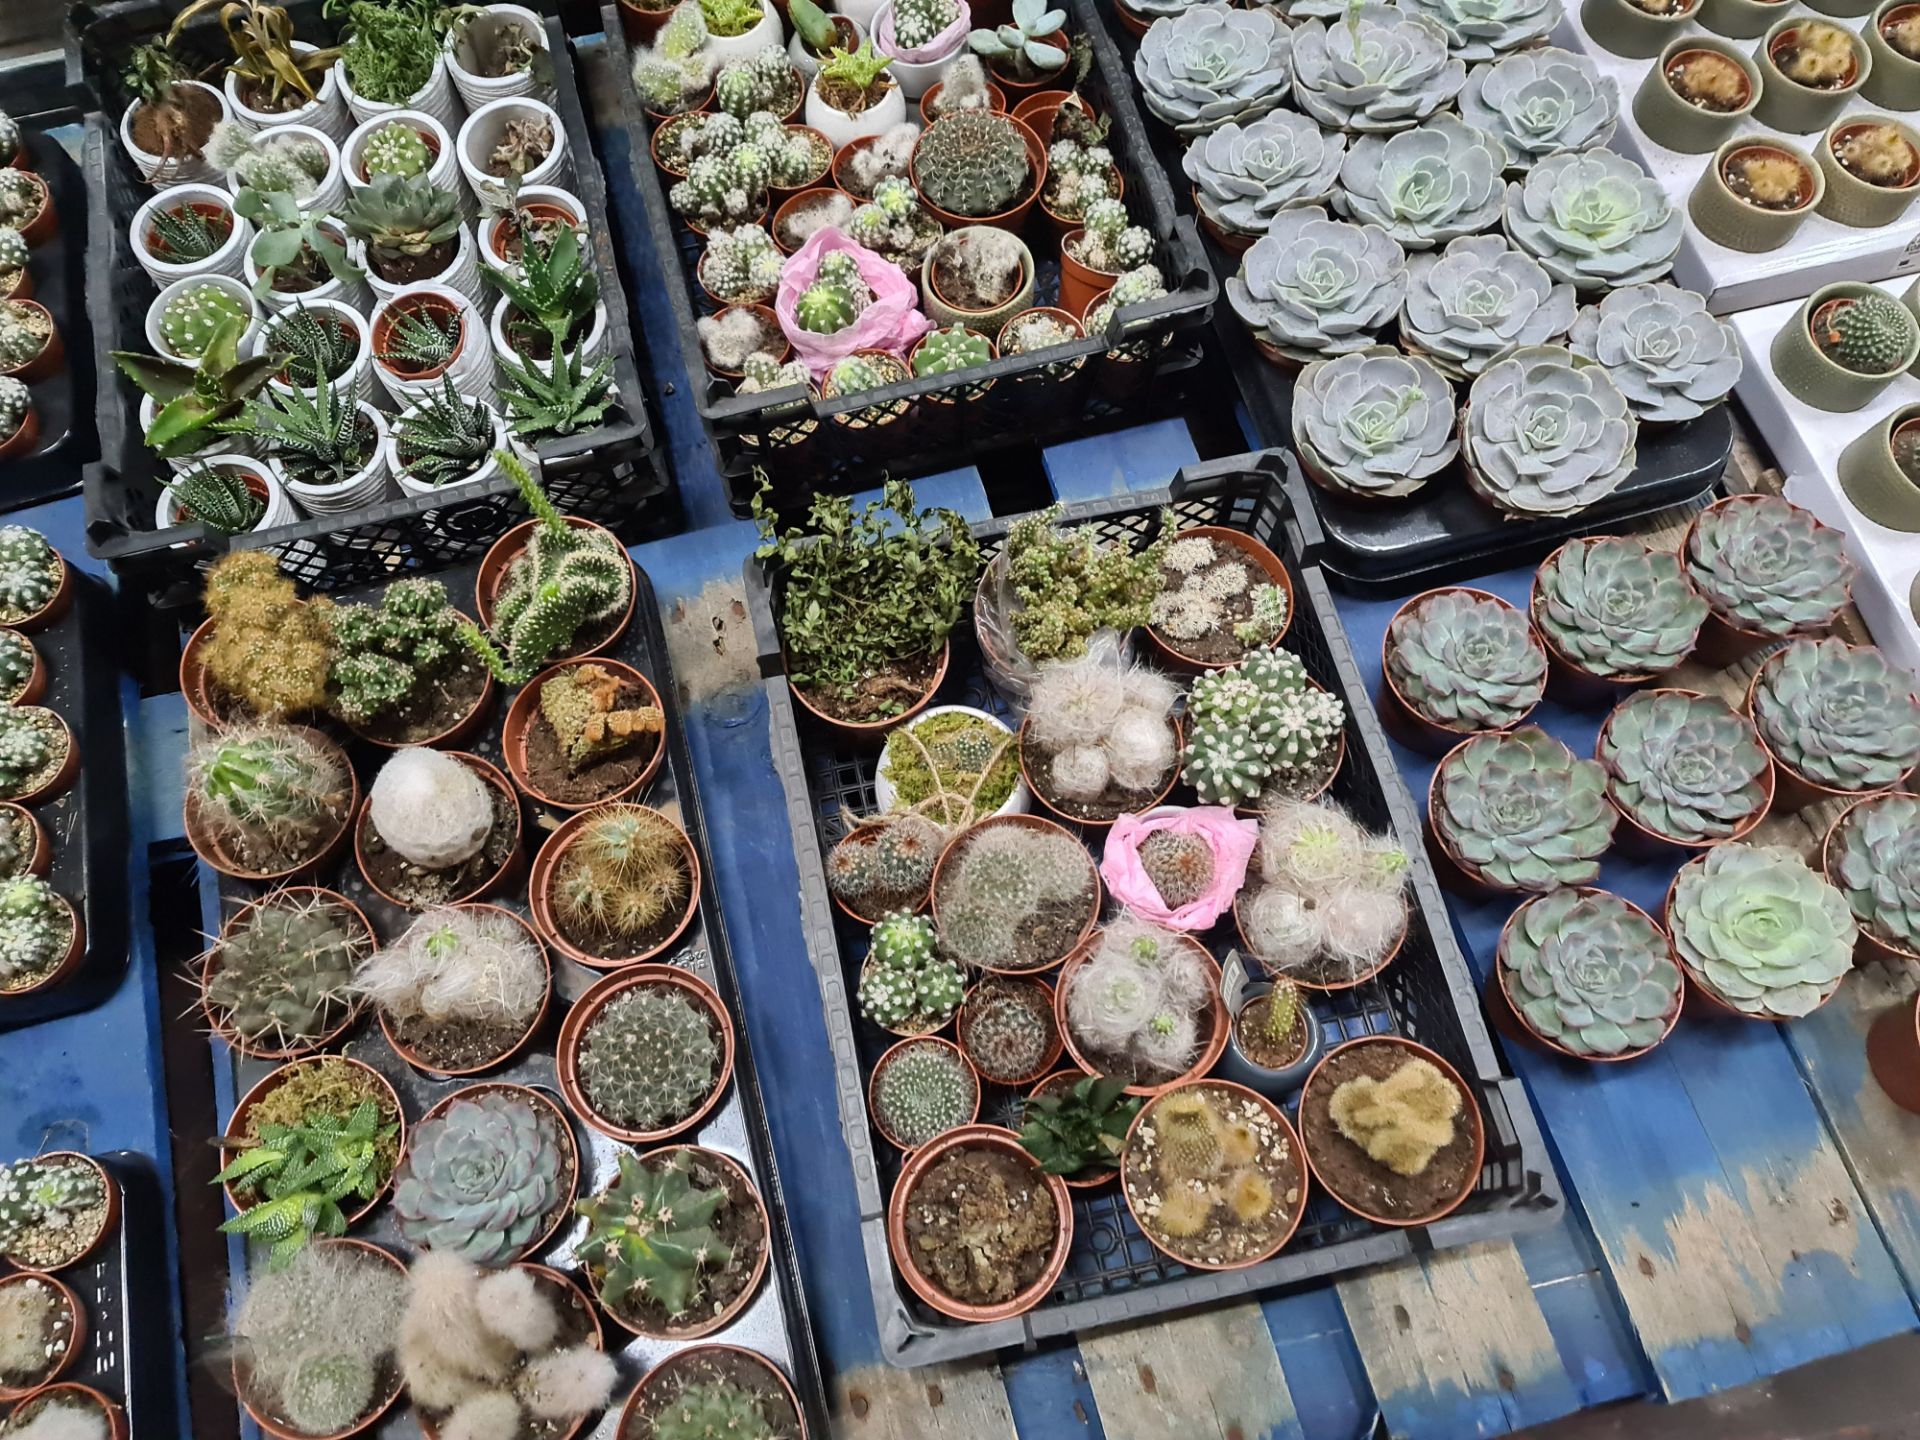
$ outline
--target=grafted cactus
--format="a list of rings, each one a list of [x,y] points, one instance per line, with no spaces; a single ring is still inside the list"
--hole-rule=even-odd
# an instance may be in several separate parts
[[[1690,530],[1682,558],[1688,574],[1718,616],[1741,629],[1771,638],[1824,629],[1848,602],[1854,569],[1845,552],[1842,532],[1823,525],[1810,513],[1778,496],[1738,496],[1703,511]]]
[[[1599,858],[1610,845],[1618,815],[1605,799],[1605,770],[1596,762],[1577,758],[1565,745],[1534,726],[1514,732],[1479,736],[1447,755],[1436,773],[1429,819],[1442,844],[1460,864],[1496,889],[1546,892],[1565,886],[1589,885],[1599,877]]]
[[[1571,541],[1542,564],[1537,576],[1533,616],[1545,639],[1559,655],[1588,673],[1604,677],[1642,677],[1660,674],[1679,664],[1692,650],[1708,609],[1705,602],[1686,579],[1677,556],[1620,536]]]
[[[1546,659],[1520,612],[1499,599],[1460,590],[1443,590],[1418,599],[1402,609],[1387,627],[1385,669],[1405,701],[1430,722],[1461,732],[1498,729],[1517,723],[1537,704],[1545,687]]]
[[[1751,724],[1720,699],[1674,691],[1658,691],[1632,696],[1611,714],[1599,738],[1598,757],[1609,773],[1609,792],[1615,804],[1631,819],[1659,836],[1692,845],[1731,838],[1761,812],[1769,800],[1768,761]]]
[[[1497,958],[1513,1005],[1527,1025],[1546,1040],[1582,1056],[1617,1057],[1646,1050],[1661,1040],[1682,999],[1682,976],[1663,933],[1643,912],[1607,892],[1584,894],[1570,888],[1527,901],[1514,914],[1501,939]]]
[[[1796,775],[1827,788],[1849,792],[1870,792],[1896,785],[1920,760],[1920,698],[1914,697],[1914,675],[1890,664],[1877,648],[1851,646],[1836,638],[1795,640],[1761,667],[1754,681],[1751,706],[1754,722],[1775,757]]]
[[[1863,802],[1848,811],[1830,839],[1827,860],[1829,877],[1840,889],[1861,927],[1884,943],[1920,957],[1920,799],[1896,792]]]
[[[1671,896],[1667,918],[1677,954],[1690,975],[1719,1000],[1742,1013],[1761,1018],[1791,1018],[1809,1013],[1830,998],[1851,968],[1856,932],[1847,900],[1829,883],[1815,875],[1796,853],[1782,848],[1725,842],[1679,870]]]

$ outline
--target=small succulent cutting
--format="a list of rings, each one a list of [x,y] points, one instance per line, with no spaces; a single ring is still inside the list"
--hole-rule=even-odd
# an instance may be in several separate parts
[[[1759,1018],[1790,1018],[1808,1014],[1832,996],[1852,966],[1856,930],[1848,902],[1839,890],[1813,873],[1795,852],[1779,847],[1724,843],[1679,870],[1669,901],[1668,927],[1681,963],[1714,997],[1742,1013]]]
[[[1412,494],[1454,461],[1459,451],[1452,389],[1438,370],[1421,358],[1407,358],[1384,346],[1307,364],[1295,385],[1291,424],[1296,446],[1311,465],[1318,481],[1362,496],[1393,498]]]
[[[1620,536],[1571,541],[1542,564],[1537,576],[1533,617],[1547,643],[1565,659],[1589,674],[1604,677],[1643,677],[1660,674],[1679,664],[1691,652],[1708,609],[1705,602],[1686,579],[1677,556]]]
[[[1505,231],[1518,248],[1535,257],[1556,278],[1591,291],[1655,281],[1669,272],[1683,236],[1685,216],[1670,200],[1662,186],[1633,161],[1604,148],[1557,154],[1539,160],[1522,180],[1509,182],[1505,212]]]
[[[1355,225],[1331,220],[1321,206],[1304,206],[1283,211],[1272,220],[1267,233],[1243,255],[1239,273],[1227,280],[1225,289],[1234,311],[1256,336],[1290,358],[1305,360],[1362,349],[1375,343],[1376,333],[1388,326],[1407,292],[1407,267],[1403,250],[1386,231],[1375,225]]]
[[[1848,810],[1831,836],[1827,861],[1829,879],[1838,886],[1861,927],[1876,938],[1911,955],[1920,956],[1920,799],[1898,792],[1865,801]]]
[[[1202,135],[1233,121],[1249,121],[1276,109],[1283,103],[1291,77],[1295,35],[1272,9],[1234,10],[1223,4],[1195,4],[1155,21],[1141,41],[1133,70],[1148,109],[1182,135]]]
[[[1262,236],[1277,213],[1297,205],[1324,204],[1332,195],[1346,149],[1346,136],[1327,133],[1307,117],[1288,111],[1278,110],[1247,122],[1231,121],[1190,142],[1181,162],[1184,172],[1195,186],[1196,203],[1202,214],[1220,229],[1240,235]]]
[[[1658,836],[1694,846],[1735,837],[1765,810],[1771,793],[1768,783],[1769,760],[1750,722],[1718,698],[1662,689],[1635,695],[1614,710],[1601,731],[1596,758],[1607,769],[1609,796],[1627,817]]]
[[[1683,979],[1664,934],[1642,911],[1613,895],[1565,889],[1527,901],[1514,914],[1501,939],[1497,957],[1511,1002],[1526,1025],[1548,1042],[1582,1056],[1621,1058],[1646,1051],[1663,1038],[1683,996]]]
[[[1622,394],[1600,367],[1578,363],[1563,346],[1526,346],[1505,355],[1475,378],[1469,394],[1461,440],[1469,481],[1476,493],[1500,511],[1523,516],[1568,515],[1585,509],[1617,490],[1637,466],[1638,423]]]
[[[1491,132],[1468,125],[1452,114],[1438,114],[1418,127],[1386,136],[1371,134],[1356,137],[1340,171],[1341,189],[1335,200],[1343,212],[1360,221],[1379,225],[1408,250],[1427,249],[1459,237],[1489,229],[1498,222],[1505,196],[1501,176],[1509,158],[1502,142]]]
[[[1556,282],[1536,260],[1517,251],[1497,235],[1454,238],[1440,253],[1409,257],[1407,291],[1399,317],[1402,337],[1452,380],[1474,378],[1503,353],[1515,347],[1543,345],[1564,335],[1574,322],[1576,302],[1572,286]]]
[[[412,1137],[394,1188],[394,1209],[402,1235],[412,1246],[451,1251],[479,1265],[494,1265],[509,1262],[537,1241],[556,1212],[569,1199],[573,1170],[566,1156],[564,1139],[548,1112],[511,1092],[495,1090],[453,1100],[444,1113],[422,1123]]]
[[[1541,699],[1546,677],[1546,659],[1524,616],[1505,601],[1460,590],[1443,590],[1415,599],[1395,615],[1386,632],[1385,670],[1403,699],[1428,721],[1464,733],[1505,728],[1523,719]]]
[[[1610,845],[1618,815],[1605,798],[1606,771],[1596,762],[1577,758],[1564,744],[1531,725],[1509,734],[1483,735],[1463,744],[1443,759],[1435,777],[1429,818],[1442,844],[1463,867],[1496,889],[1548,892],[1561,887],[1591,885],[1599,875],[1599,858]]]
[[[1449,54],[1447,33],[1429,16],[1387,4],[1365,3],[1347,7],[1344,17],[1330,22],[1311,18],[1293,33],[1293,98],[1298,106],[1328,129],[1387,132],[1407,128],[1450,106],[1466,81],[1466,66],[1460,58]]]
[[[1752,719],[1773,755],[1793,773],[1826,788],[1855,793],[1882,790],[1897,784],[1920,760],[1920,699],[1913,694],[1914,676],[1890,664],[1877,648],[1852,646],[1832,638],[1796,640],[1765,662],[1755,677],[1751,699]]]
[[[1617,81],[1600,75],[1591,59],[1552,46],[1509,53],[1491,65],[1474,66],[1459,97],[1460,113],[1467,123],[1492,132],[1505,141],[1513,169],[1528,169],[1543,156],[1604,146],[1616,127],[1620,103]]]
[[[1644,422],[1678,422],[1692,419],[1723,402],[1742,372],[1742,359],[1733,326],[1708,313],[1705,297],[1666,283],[1622,287],[1606,293],[1598,304],[1581,311],[1570,330],[1569,345],[1574,354],[1598,363],[1625,397],[1636,418]]]
[[[1771,638],[1824,629],[1848,603],[1854,569],[1845,552],[1842,532],[1823,525],[1806,511],[1777,496],[1739,496],[1714,505],[1700,515],[1692,526],[1682,557],[1689,576],[1719,617],[1740,629]]]

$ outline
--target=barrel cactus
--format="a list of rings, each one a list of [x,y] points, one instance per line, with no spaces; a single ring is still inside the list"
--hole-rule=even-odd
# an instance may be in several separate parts
[[[1617,81],[1601,75],[1591,59],[1556,47],[1544,47],[1510,53],[1493,63],[1474,66],[1459,97],[1460,115],[1469,123],[1498,135],[1506,145],[1511,169],[1525,170],[1544,156],[1565,151],[1580,151],[1605,145],[1616,127],[1620,105]]]
[[[1778,496],[1738,496],[1709,507],[1693,523],[1682,556],[1689,576],[1717,616],[1740,629],[1773,639],[1826,628],[1848,603],[1854,569],[1845,552],[1842,532],[1822,524],[1810,513]]]
[[[25,422],[32,407],[32,397],[28,386],[13,376],[0,376],[0,443],[11,439]]]
[[[922,194],[930,204],[955,215],[980,218],[1012,210],[1032,188],[1033,170],[1024,132],[1008,115],[971,109],[944,117],[923,134],[913,151],[911,167]]]
[[[1888,376],[1904,368],[1912,356],[1920,321],[1902,304],[1885,295],[1872,293],[1851,297],[1827,310],[1827,317],[1812,327],[1813,340],[1821,352],[1844,369],[1866,376]]]
[[[1182,160],[1183,171],[1194,184],[1197,208],[1217,227],[1237,235],[1264,235],[1273,216],[1293,206],[1324,203],[1332,195],[1345,152],[1346,136],[1326,133],[1306,116],[1278,110],[1246,123],[1232,121],[1190,142]]]
[[[1292,359],[1306,360],[1363,349],[1375,342],[1375,333],[1387,326],[1407,293],[1406,261],[1402,249],[1381,227],[1333,221],[1318,205],[1285,210],[1272,220],[1268,232],[1244,254],[1239,272],[1225,283],[1229,301],[1239,318],[1261,339]]]
[[[1792,1018],[1810,1013],[1832,996],[1852,966],[1856,930],[1848,902],[1838,889],[1819,877],[1790,849],[1729,842],[1717,846],[1679,870],[1669,899],[1668,926],[1679,958],[1689,975],[1724,1004],[1755,1018]]]
[[[1500,511],[1524,516],[1567,515],[1583,510],[1612,493],[1636,466],[1638,425],[1623,395],[1600,367],[1578,363],[1564,346],[1524,346],[1493,363],[1475,379],[1469,393],[1462,438],[1469,482],[1476,493]]]
[[[943,376],[989,363],[993,357],[991,343],[983,336],[957,323],[946,328],[931,331],[915,352],[913,358],[913,373],[920,377]]]
[[[1683,979],[1664,934],[1645,913],[1610,893],[1565,889],[1527,901],[1516,910],[1500,941],[1497,956],[1508,997],[1526,1025],[1549,1043],[1586,1057],[1623,1058],[1644,1052],[1663,1039],[1683,999]]]
[[[1743,363],[1733,326],[1709,313],[1703,296],[1667,283],[1627,286],[1610,292],[1576,317],[1567,341],[1574,354],[1602,365],[1640,421],[1678,422],[1692,419],[1723,402],[1740,375]]]
[[[1392,618],[1385,637],[1385,670],[1401,697],[1419,714],[1436,725],[1465,733],[1506,728],[1523,719],[1542,698],[1547,661],[1524,616],[1504,600],[1459,589],[1435,591],[1411,601]]]
[[[1690,845],[1729,839],[1766,809],[1771,793],[1767,782],[1769,761],[1750,723],[1719,698],[1663,689],[1633,696],[1615,710],[1602,729],[1597,757],[1608,773],[1610,797],[1627,817],[1660,837]]]
[[[1827,861],[1829,879],[1838,886],[1861,927],[1880,941],[1920,958],[1920,798],[1905,794],[1889,794],[1859,803],[1845,814],[1829,841]]]
[[[1877,648],[1852,646],[1836,638],[1795,640],[1761,667],[1755,678],[1751,699],[1752,719],[1775,758],[1796,775],[1832,790],[1869,793],[1896,785],[1920,760],[1920,700],[1913,695],[1914,676],[1890,664]]]
[[[1293,32],[1293,96],[1300,108],[1329,129],[1357,131],[1393,131],[1409,127],[1450,106],[1466,81],[1465,62],[1449,53],[1445,29],[1424,14],[1370,1],[1348,8],[1344,18],[1329,22],[1312,18]]]
[[[1606,149],[1552,155],[1538,161],[1522,180],[1508,183],[1504,222],[1508,236],[1522,250],[1534,256],[1555,277],[1583,290],[1596,291],[1660,279],[1669,272],[1683,236],[1685,213],[1673,205],[1662,186],[1633,161]]]
[[[1559,23],[1565,11],[1561,0],[1398,0],[1404,10],[1433,18],[1445,32],[1449,48],[1456,57],[1468,61],[1482,61],[1539,44]]]
[[[1405,358],[1385,346],[1309,363],[1296,382],[1291,417],[1295,445],[1321,483],[1367,497],[1395,498],[1413,493],[1453,462],[1458,452],[1453,395],[1445,378],[1425,360]]]
[[[1476,377],[1500,355],[1516,346],[1538,346],[1564,335],[1575,320],[1576,301],[1572,286],[1555,282],[1537,261],[1516,251],[1498,235],[1454,238],[1441,253],[1417,255],[1409,258],[1407,292],[1399,315],[1402,337],[1452,380]]]
[[[1230,122],[1251,120],[1276,109],[1284,101],[1292,74],[1293,34],[1272,8],[1263,5],[1246,11],[1214,3],[1193,5],[1176,14],[1156,19],[1139,45],[1133,68],[1148,109],[1182,135],[1204,135]]]
[[[1477,736],[1444,757],[1434,777],[1429,819],[1443,847],[1461,866],[1495,889],[1542,892],[1594,883],[1599,873],[1599,858],[1610,845],[1618,814],[1605,798],[1605,771],[1597,762],[1577,758],[1570,749],[1535,726],[1512,732]]]
[[[1335,201],[1349,217],[1381,226],[1407,250],[1427,249],[1458,237],[1486,230],[1498,223],[1504,198],[1501,176],[1508,159],[1503,144],[1490,132],[1472,127],[1451,114],[1441,114],[1414,128],[1387,136],[1363,135],[1356,139],[1340,170],[1341,189]]]
[[[556,1211],[570,1199],[573,1171],[558,1124],[544,1108],[510,1092],[495,1090],[453,1100],[444,1113],[422,1123],[414,1134],[394,1189],[394,1208],[402,1236],[415,1247],[451,1251],[478,1265],[509,1263],[539,1240]]]
[[[163,343],[177,356],[196,359],[204,352],[216,332],[229,320],[239,320],[244,326],[254,318],[250,302],[233,290],[211,281],[203,281],[180,290],[162,308],[158,326]]]
[[[1660,674],[1679,664],[1692,650],[1708,607],[1686,579],[1676,556],[1625,537],[1601,537],[1572,541],[1543,563],[1536,578],[1533,618],[1548,644],[1566,660],[1589,674],[1605,677],[1642,677]]]
[[[362,148],[360,159],[369,180],[384,175],[416,176],[426,174],[436,157],[415,125],[392,121],[374,132]]]

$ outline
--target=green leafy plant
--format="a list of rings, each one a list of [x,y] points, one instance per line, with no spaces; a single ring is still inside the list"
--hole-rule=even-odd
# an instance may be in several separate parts
[[[339,1236],[348,1228],[341,1200],[371,1201],[385,1182],[391,1162],[382,1163],[381,1145],[393,1142],[399,1130],[398,1119],[385,1123],[380,1102],[368,1097],[348,1112],[315,1107],[298,1123],[261,1125],[257,1137],[213,1179],[255,1202],[220,1226],[222,1233],[239,1234],[269,1243],[269,1268],[283,1269],[314,1235]]]
[[[1583,1056],[1619,1056],[1643,1051],[1661,1041],[1682,999],[1682,978],[1663,934],[1645,914],[1611,894],[1564,889],[1531,900],[1518,909],[1502,937],[1498,957],[1514,1007],[1529,1027],[1552,1043]]]
[[[894,57],[878,55],[870,38],[863,38],[855,50],[848,51],[835,45],[820,63],[819,83],[835,106],[849,113],[859,113],[877,101],[884,92],[882,81]]]
[[[484,402],[460,397],[449,375],[442,374],[442,389],[419,400],[394,422],[395,448],[401,470],[414,479],[437,486],[452,484],[467,478],[482,468],[492,452],[495,439],[495,418]]]
[[[578,327],[590,321],[599,302],[600,285],[592,265],[583,258],[577,231],[570,225],[559,226],[549,245],[540,246],[524,216],[517,221],[522,242],[520,266],[514,272],[487,265],[481,270],[487,281],[506,296],[510,305],[506,332],[524,352],[529,325],[545,333],[555,353],[565,346]]]
[[[612,381],[613,355],[604,355],[588,370],[580,348],[555,350],[543,370],[536,360],[525,358],[516,361],[498,360],[502,383],[497,394],[506,408],[514,435],[530,441],[549,436],[569,436],[597,424],[617,400]]]
[[[699,0],[699,6],[710,33],[717,36],[732,37],[745,34],[760,22],[764,13],[763,0]]]
[[[378,433],[372,421],[362,414],[351,390],[322,377],[311,390],[272,391],[252,411],[251,431],[266,444],[291,478],[317,486],[343,484],[372,462]]]
[[[348,37],[340,55],[355,93],[369,101],[402,106],[430,80],[440,53],[448,12],[441,0],[325,0],[324,13],[331,18],[345,15]]]
[[[394,310],[386,347],[376,352],[377,358],[404,373],[423,374],[449,365],[458,351],[464,335],[466,321],[460,312],[435,305],[418,304],[408,310]]]
[[[200,523],[217,534],[234,535],[250,531],[265,514],[268,505],[249,490],[244,475],[234,468],[217,469],[201,463],[179,474],[162,487],[173,498],[181,523]]]
[[[280,112],[316,98],[340,52],[339,48],[320,48],[304,52],[294,49],[294,25],[285,7],[256,0],[193,0],[178,13],[168,34],[168,43],[176,43],[191,19],[218,6],[221,25],[235,54],[227,69],[246,85],[252,108]]]
[[[1021,517],[1009,530],[1005,550],[1008,581],[1020,606],[1011,615],[1012,632],[1027,660],[1073,659],[1085,653],[1088,638],[1098,629],[1108,628],[1123,632],[1148,622],[1154,595],[1159,591],[1161,558],[1175,526],[1170,517],[1163,519],[1160,536],[1137,553],[1121,542],[1104,542],[1092,525],[1061,532],[1054,527],[1061,513],[1057,505]]]
[[[350,235],[366,244],[372,261],[389,265],[423,256],[435,248],[458,237],[464,220],[457,194],[422,177],[393,175],[382,177],[350,197],[340,215]]]
[[[1072,1177],[1116,1167],[1129,1129],[1144,1102],[1142,1098],[1125,1096],[1125,1077],[1089,1076],[1080,1079],[1063,1092],[1055,1088],[1026,1099],[1023,1104],[1025,1121],[1020,1132],[1021,1143],[1048,1174]]]
[[[722,1186],[701,1190],[690,1181],[688,1152],[679,1151],[664,1159],[647,1160],[621,1150],[618,1177],[610,1189],[575,1207],[588,1221],[588,1233],[577,1249],[578,1258],[597,1272],[597,1296],[609,1309],[620,1311],[635,1294],[660,1307],[671,1320],[686,1315],[706,1293],[708,1268],[729,1263],[733,1250],[719,1239],[713,1224],[729,1196]]]
[[[156,412],[143,440],[160,457],[179,457],[203,448],[213,436],[248,432],[248,404],[285,365],[288,355],[270,352],[242,360],[237,352],[247,321],[232,318],[215,331],[195,363],[126,351],[111,352],[116,366],[157,404]]]
[[[252,245],[251,258],[261,272],[252,292],[261,299],[276,289],[276,283],[290,269],[315,283],[322,283],[322,274],[347,283],[361,277],[363,271],[350,261],[344,244],[321,223],[329,218],[324,214],[302,210],[291,193],[243,188],[235,198],[234,211],[256,225],[259,231]]]
[[[274,350],[287,352],[288,358],[283,374],[295,386],[312,388],[324,379],[332,383],[343,379],[359,357],[359,336],[350,323],[334,312],[312,311],[298,303],[273,320],[266,343]]]

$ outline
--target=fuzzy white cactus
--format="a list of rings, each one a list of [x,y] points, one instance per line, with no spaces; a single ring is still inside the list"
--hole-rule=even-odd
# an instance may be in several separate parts
[[[492,830],[493,802],[487,783],[465,764],[440,751],[411,746],[397,751],[377,774],[370,791],[369,814],[374,829],[389,847],[413,864],[432,871],[446,870],[475,856],[485,844]]]

